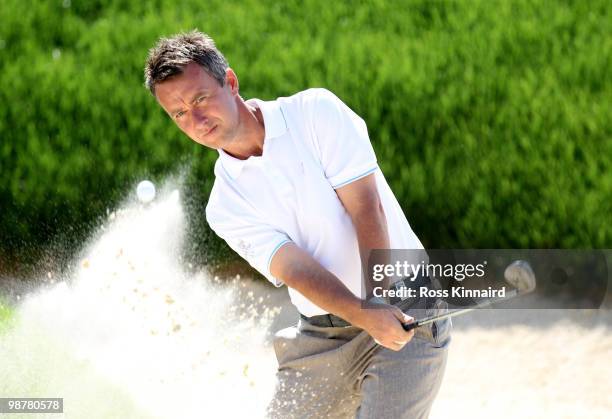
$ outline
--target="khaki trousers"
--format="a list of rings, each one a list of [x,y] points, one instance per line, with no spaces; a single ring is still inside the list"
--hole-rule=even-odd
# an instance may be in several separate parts
[[[368,418],[375,419],[426,418],[439,389],[444,373],[451,336],[452,323],[449,318],[416,329],[414,338],[400,351],[396,352],[377,345],[366,332],[353,326],[339,327],[319,327],[301,318],[297,325],[281,330],[275,335],[274,346],[278,362],[277,383],[274,397],[268,408],[268,417],[281,419],[298,418]],[[439,300],[429,309],[403,310],[416,319],[446,311],[446,303]]]

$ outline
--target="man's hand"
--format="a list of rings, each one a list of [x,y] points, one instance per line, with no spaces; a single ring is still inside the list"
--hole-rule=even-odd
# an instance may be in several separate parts
[[[399,351],[414,337],[414,329],[408,332],[402,328],[401,323],[412,323],[414,319],[401,311],[399,308],[388,304],[373,302],[371,299],[364,307],[358,316],[354,316],[353,325],[363,329],[373,338],[375,342],[390,350]]]

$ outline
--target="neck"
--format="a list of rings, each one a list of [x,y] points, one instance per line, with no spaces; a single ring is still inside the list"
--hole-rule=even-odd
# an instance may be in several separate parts
[[[236,138],[229,147],[222,149],[228,154],[238,159],[245,160],[252,156],[261,156],[263,152],[263,147],[265,135],[265,129],[263,120],[263,116],[260,109],[252,104],[246,102],[239,96],[236,97],[239,115],[239,125],[237,129]]]

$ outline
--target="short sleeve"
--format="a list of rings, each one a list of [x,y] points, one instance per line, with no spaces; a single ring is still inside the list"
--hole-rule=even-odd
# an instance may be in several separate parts
[[[315,136],[316,146],[326,177],[334,189],[342,187],[375,171],[378,167],[375,154],[369,138],[365,122],[335,95],[326,89],[312,89],[313,97],[309,102]]]
[[[291,241],[286,234],[265,223],[260,221],[251,213],[240,210],[240,205],[233,205],[231,209],[226,207],[222,208],[215,202],[211,202],[213,193],[206,208],[206,218],[213,231],[220,237],[237,253],[276,287],[282,286],[283,282],[272,275],[270,271],[270,265],[273,257],[280,248]]]

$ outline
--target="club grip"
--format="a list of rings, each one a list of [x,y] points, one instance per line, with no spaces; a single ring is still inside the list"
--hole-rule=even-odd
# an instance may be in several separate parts
[[[409,331],[419,327],[419,325],[418,321],[414,321],[416,322],[408,323],[402,323],[402,327],[405,331]]]

